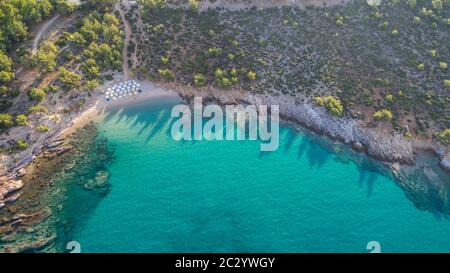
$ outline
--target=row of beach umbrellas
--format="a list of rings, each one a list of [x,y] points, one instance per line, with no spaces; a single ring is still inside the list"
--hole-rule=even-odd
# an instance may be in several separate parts
[[[140,85],[137,81],[133,80],[128,80],[114,85],[106,90],[105,95],[107,101],[109,101],[124,98],[122,97],[137,95],[137,94],[142,92],[141,88],[140,90]]]

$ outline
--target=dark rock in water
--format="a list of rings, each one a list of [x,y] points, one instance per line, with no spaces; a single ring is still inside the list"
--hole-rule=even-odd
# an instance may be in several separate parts
[[[97,172],[95,178],[96,186],[101,187],[106,185],[108,181],[109,177],[109,173],[106,171],[102,170]]]
[[[107,171],[102,170],[97,172],[94,179],[89,179],[88,182],[83,185],[83,187],[87,190],[95,190],[95,192],[103,196],[107,194],[109,191],[109,187],[110,185],[108,184],[109,174]]]
[[[440,166],[447,171],[450,172],[450,159],[446,157],[445,157],[441,160],[440,161]]]
[[[355,151],[362,152],[364,151],[364,146],[359,142],[354,142],[352,145],[352,147]]]
[[[96,185],[94,180],[93,179],[89,179],[87,183],[86,184],[85,183],[83,187],[87,190],[89,190],[93,189]]]
[[[76,166],[76,162],[74,161],[69,162],[64,168],[64,171],[67,172],[71,170]]]

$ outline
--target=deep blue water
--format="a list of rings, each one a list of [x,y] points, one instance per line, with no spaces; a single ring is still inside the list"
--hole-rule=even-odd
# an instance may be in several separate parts
[[[170,106],[180,101],[168,98],[109,112],[98,123],[99,133],[107,138],[114,151],[115,158],[109,167],[111,190],[87,215],[78,215],[72,238],[80,243],[82,252],[368,252],[365,247],[369,241],[379,241],[382,252],[450,251],[450,221],[441,214],[419,209],[410,196],[415,195],[401,188],[397,182],[382,174],[366,158],[359,161],[345,149],[340,152],[331,151],[313,136],[287,127],[281,127],[279,149],[274,152],[261,153],[258,141],[213,141],[175,142],[170,135]],[[435,202],[427,195],[422,202]],[[78,202],[76,206],[83,206],[84,202]]]

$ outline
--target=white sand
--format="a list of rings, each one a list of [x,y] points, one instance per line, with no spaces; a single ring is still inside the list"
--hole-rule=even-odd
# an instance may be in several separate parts
[[[141,103],[148,100],[152,100],[163,97],[178,97],[178,95],[175,91],[160,87],[147,80],[142,81],[138,81],[142,92],[135,95],[123,97],[113,101],[107,101],[105,95],[106,94],[101,94],[96,98],[92,98],[95,102],[93,105],[73,119],[70,125],[58,135],[62,137],[65,137],[71,134],[92,120],[93,120],[105,111],[111,109],[122,108],[137,103]],[[103,86],[102,89],[106,90],[107,86]]]
[[[157,86],[153,83],[147,80],[142,81],[138,81],[140,88],[142,92],[135,95],[123,97],[112,101],[107,101],[104,95],[100,98],[100,102],[103,106],[104,109],[107,109],[121,107],[132,104],[154,99],[161,97],[173,96],[175,97],[179,95],[176,92],[168,89]]]

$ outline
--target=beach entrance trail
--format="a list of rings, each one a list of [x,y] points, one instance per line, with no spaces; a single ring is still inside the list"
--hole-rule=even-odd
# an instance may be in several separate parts
[[[136,41],[130,36],[132,36],[132,32],[131,27],[125,16],[125,12],[123,8],[119,2],[115,4],[114,9],[119,12],[122,21],[124,25],[125,36],[123,52],[122,51],[123,58],[123,62],[122,67],[125,78],[129,78],[129,64],[128,49],[130,41],[131,39],[134,43],[134,44],[136,48]],[[123,7],[129,8],[129,4],[128,1],[124,1],[121,3],[125,6]],[[134,54],[136,57],[136,52],[134,52]],[[135,57],[133,59],[137,59]]]
[[[39,42],[42,36],[53,23],[58,19],[60,15],[58,14],[54,16],[51,19],[46,22],[41,26],[33,40],[32,48],[32,52],[34,53],[36,52],[38,48]]]

